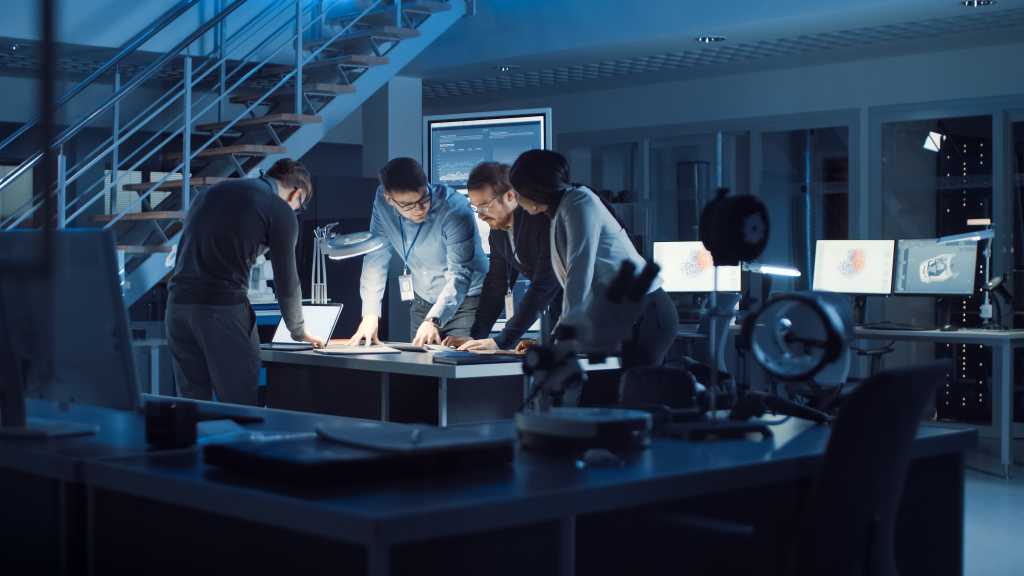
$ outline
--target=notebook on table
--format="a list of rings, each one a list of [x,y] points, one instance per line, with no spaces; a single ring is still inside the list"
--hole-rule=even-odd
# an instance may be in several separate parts
[[[329,341],[339,320],[343,305],[306,305],[302,306],[306,332],[311,335],[320,338],[324,343]],[[275,332],[272,342],[261,344],[262,349],[289,351],[311,350],[314,346],[307,342],[294,341],[283,317]]]

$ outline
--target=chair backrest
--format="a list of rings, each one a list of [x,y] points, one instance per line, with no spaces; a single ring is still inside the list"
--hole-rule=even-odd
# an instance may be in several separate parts
[[[926,406],[950,368],[948,361],[881,372],[864,382],[843,405],[834,423],[824,462],[813,495],[808,503],[796,546],[795,573],[803,575],[896,575],[893,548],[894,523],[909,463],[913,441]]]

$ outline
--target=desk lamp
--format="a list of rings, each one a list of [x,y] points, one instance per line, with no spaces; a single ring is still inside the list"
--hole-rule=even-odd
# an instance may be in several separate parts
[[[313,304],[327,304],[329,300],[327,293],[326,259],[340,260],[362,256],[385,248],[387,242],[381,237],[375,236],[369,232],[359,232],[340,235],[332,231],[339,224],[335,222],[327,225],[314,228],[313,267],[311,285],[311,296]]]
[[[979,309],[979,315],[982,320],[982,328],[994,328],[993,317],[993,308],[990,294],[992,242],[994,235],[994,229],[990,219],[983,220],[969,220],[968,224],[976,223],[990,226],[983,230],[946,236],[937,239],[937,244],[952,244],[969,241],[979,242],[985,240],[986,244],[983,253],[985,260],[985,281],[982,289],[983,295],[983,302]]]

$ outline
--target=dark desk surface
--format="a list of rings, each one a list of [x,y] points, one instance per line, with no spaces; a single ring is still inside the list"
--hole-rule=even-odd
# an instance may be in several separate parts
[[[9,438],[0,436],[0,467],[14,468],[33,474],[70,481],[78,480],[80,473],[79,464],[84,461],[125,457],[149,453],[152,449],[146,444],[144,416],[140,413],[113,410],[85,405],[73,405],[62,411],[53,401],[27,400],[29,417],[64,421],[93,426],[98,430],[94,435],[54,438]],[[200,410],[212,410],[226,414],[257,414],[265,418],[265,422],[245,426],[251,430],[311,431],[318,422],[359,421],[351,418],[269,409],[255,409],[250,407],[209,402],[194,402],[200,405]],[[154,399],[182,401],[181,399],[143,395],[143,401]]]
[[[345,483],[315,488],[239,479],[203,464],[198,450],[88,460],[82,463],[82,480],[91,486],[293,530],[361,544],[387,544],[480,531],[673,500],[786,480],[810,474],[819,465],[830,429],[794,419],[775,427],[775,438],[767,441],[734,440],[706,443],[660,440],[619,467],[580,467],[570,458],[559,459],[521,452],[512,466],[445,477],[398,478],[371,484]],[[976,444],[976,431],[922,427],[914,447],[914,458],[961,452]],[[264,429],[310,429],[320,416],[267,420]],[[494,433],[508,433],[511,423],[488,425]]]
[[[521,362],[467,365],[437,364],[433,362],[431,353],[407,352],[384,354],[331,355],[310,351],[289,351],[264,349],[259,352],[263,363],[279,363],[365,371],[451,379],[480,378],[523,375]],[[619,369],[618,358],[610,358],[601,363],[591,363],[585,359],[580,361],[586,371]]]

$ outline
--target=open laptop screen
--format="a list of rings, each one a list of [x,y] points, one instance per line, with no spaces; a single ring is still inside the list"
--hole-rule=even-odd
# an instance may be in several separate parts
[[[303,312],[306,332],[326,342],[330,339],[340,316],[343,305],[303,305]],[[296,342],[291,336],[283,318],[279,323],[272,341],[274,343],[285,343],[292,344]]]

